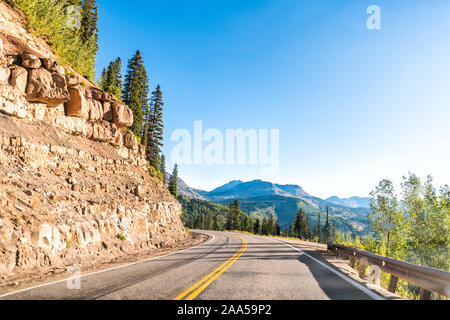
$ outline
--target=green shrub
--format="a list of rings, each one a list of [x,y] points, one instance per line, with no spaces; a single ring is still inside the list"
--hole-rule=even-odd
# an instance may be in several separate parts
[[[151,176],[152,177],[156,177],[158,176],[158,172],[153,166],[149,165],[149,172]]]
[[[77,30],[73,30],[67,26],[69,16],[65,11],[70,4],[69,0],[10,0],[10,4],[22,11],[27,16],[28,20],[27,27],[30,32],[39,37],[46,39],[60,57],[60,61],[63,66],[69,64],[82,75],[93,81],[95,71],[94,67],[96,54],[98,46],[96,36],[93,36],[86,41],[82,39],[81,31]]]
[[[122,240],[122,241],[126,239],[125,236],[120,233],[118,233],[117,236],[118,239]]]

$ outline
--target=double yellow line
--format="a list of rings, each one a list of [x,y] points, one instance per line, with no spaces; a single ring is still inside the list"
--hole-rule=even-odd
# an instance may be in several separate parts
[[[243,238],[239,236],[235,236],[242,240],[242,246],[238,252],[237,252],[229,259],[215,270],[196,283],[178,296],[173,300],[192,300],[197,296],[207,287],[218,277],[225,271],[243,254],[246,249],[247,245],[247,241]]]

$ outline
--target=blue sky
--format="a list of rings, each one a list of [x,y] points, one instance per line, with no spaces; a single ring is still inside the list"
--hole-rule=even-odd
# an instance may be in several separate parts
[[[193,131],[194,120],[202,120],[204,129],[280,129],[280,165],[276,175],[261,176],[260,167],[249,165],[180,165],[180,176],[191,186],[208,190],[235,179],[245,180],[262,179],[279,183],[299,184],[308,192],[319,197],[367,195],[382,178],[388,178],[399,184],[402,176],[411,171],[422,177],[432,173],[437,185],[450,184],[450,42],[448,36],[450,28],[450,2],[446,0],[413,1],[409,0],[382,1],[376,0],[304,1],[294,0],[136,1],[98,0],[100,33],[97,72],[119,55],[125,63],[139,47],[143,55],[152,86],[161,85],[165,101],[165,153],[168,159],[167,168],[171,170],[170,153],[176,143],[170,140],[173,130],[184,128]],[[381,10],[381,30],[367,30],[368,5],[378,5]]]

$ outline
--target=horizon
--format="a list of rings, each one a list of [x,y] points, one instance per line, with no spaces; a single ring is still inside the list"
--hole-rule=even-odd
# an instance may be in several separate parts
[[[167,171],[174,167],[170,155],[177,143],[171,139],[174,132],[181,129],[194,133],[194,122],[201,119],[205,130],[212,129],[224,134],[229,129],[279,129],[279,170],[274,174],[262,174],[259,166],[244,164],[225,165],[179,164],[179,175],[193,188],[211,190],[232,180],[249,181],[259,179],[274,183],[300,185],[309,193],[321,198],[367,196],[383,178],[392,180],[399,195],[402,176],[412,172],[424,179],[431,174],[437,187],[450,183],[450,173],[448,169],[450,132],[447,121],[450,116],[450,74],[450,62],[445,53],[450,51],[445,30],[450,29],[450,22],[446,17],[450,4],[441,0],[414,4],[409,1],[362,1],[306,3],[290,0],[279,1],[211,2],[197,0],[188,3],[156,3],[151,1],[128,4],[117,1],[99,1],[99,49],[96,67],[97,76],[109,62],[120,56],[124,66],[136,49],[140,49],[150,76],[151,90],[159,83],[164,94],[165,143],[163,151],[167,158]],[[380,7],[381,15],[381,30],[367,29],[368,7],[374,4]]]

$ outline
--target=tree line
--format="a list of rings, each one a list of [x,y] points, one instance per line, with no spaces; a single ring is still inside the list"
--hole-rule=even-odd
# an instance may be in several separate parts
[[[294,219],[289,225],[289,226],[282,231],[282,235],[286,237],[291,237],[301,239],[307,241],[312,241],[320,243],[325,243],[332,242],[336,236],[339,236],[339,231],[337,231],[335,223],[331,224],[330,221],[329,209],[327,205],[325,222],[322,227],[321,220],[322,213],[317,211],[317,220],[312,228],[309,220],[305,212],[301,207],[296,213]]]
[[[240,209],[239,201],[235,200],[226,205],[219,204],[204,200],[196,199],[192,199],[181,196],[177,198],[181,204],[183,209],[182,219],[186,227],[197,229],[223,231],[241,231],[259,235],[280,235],[280,225],[272,213],[268,218],[263,219],[251,216]]]

